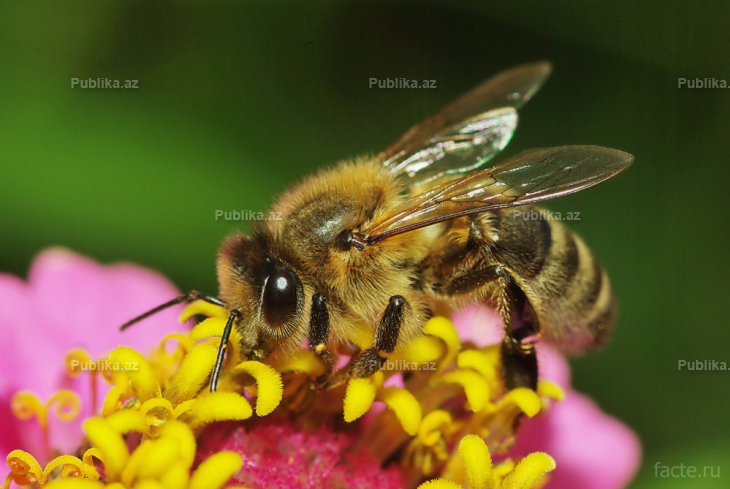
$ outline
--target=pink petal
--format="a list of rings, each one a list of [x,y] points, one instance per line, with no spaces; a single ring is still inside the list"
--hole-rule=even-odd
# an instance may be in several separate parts
[[[550,481],[546,488],[563,489],[616,489],[626,487],[636,474],[641,460],[641,447],[638,437],[625,425],[616,419],[602,412],[591,399],[574,391],[569,391],[564,401],[555,403],[546,415],[524,420],[515,444],[509,456],[521,457],[535,451],[547,452],[556,460],[557,468],[550,475]]]
[[[485,305],[472,305],[453,315],[452,319],[462,341],[463,342],[471,342],[480,347],[500,343],[502,340],[503,335],[502,328],[502,321],[498,314]]]
[[[181,306],[163,312],[124,333],[119,332],[118,326],[133,317],[178,295],[176,288],[160,274],[138,266],[126,264],[106,266],[62,248],[51,248],[40,253],[31,265],[28,282],[7,274],[0,275],[0,333],[6,340],[0,343],[0,451],[8,452],[17,448],[29,451],[43,463],[47,460],[40,444],[40,431],[35,420],[19,421],[10,413],[9,401],[18,390],[30,390],[45,403],[52,393],[62,388],[73,389],[81,397],[82,411],[76,420],[65,424],[56,418],[53,412],[48,415],[52,446],[67,451],[77,448],[81,435],[80,425],[83,419],[92,415],[90,377],[86,372],[74,380],[65,374],[65,357],[72,348],[83,348],[97,361],[119,344],[128,345],[145,353],[152,349],[164,334],[185,329],[177,320]],[[98,403],[102,401],[108,387],[99,381]]]

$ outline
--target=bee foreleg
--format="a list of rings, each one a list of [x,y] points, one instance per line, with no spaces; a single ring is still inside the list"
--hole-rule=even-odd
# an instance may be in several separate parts
[[[216,362],[210,380],[210,392],[215,392],[217,388],[217,383],[223,363],[225,353],[233,324],[237,318],[241,317],[240,311],[235,310],[231,310],[221,338],[221,340],[217,355]]]
[[[326,301],[326,297],[322,294],[318,293],[313,296],[308,335],[308,340],[309,346],[325,364],[327,368],[325,375],[330,374],[332,367],[332,360],[327,348],[327,344],[329,335],[330,321]]]
[[[374,345],[373,347],[367,349],[360,354],[352,366],[354,375],[361,378],[368,377],[379,371],[386,359],[381,353],[392,353],[396,347],[403,319],[403,312],[406,302],[404,297],[397,295],[391,297],[388,305],[377,328]]]

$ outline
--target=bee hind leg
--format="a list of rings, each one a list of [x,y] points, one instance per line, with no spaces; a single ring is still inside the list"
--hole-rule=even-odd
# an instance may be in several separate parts
[[[397,295],[391,297],[388,305],[381,319],[376,331],[374,346],[363,351],[357,358],[351,367],[352,374],[357,377],[363,378],[371,376],[380,370],[387,359],[382,353],[392,353],[396,347],[403,319],[406,302],[404,297]]]
[[[505,335],[501,347],[501,360],[502,370],[505,387],[509,390],[521,387],[526,387],[536,391],[538,379],[538,367],[534,341],[539,335],[539,329],[536,315],[529,301],[522,290],[512,281],[508,279],[506,288],[504,293],[509,304],[503,317],[505,324]]]

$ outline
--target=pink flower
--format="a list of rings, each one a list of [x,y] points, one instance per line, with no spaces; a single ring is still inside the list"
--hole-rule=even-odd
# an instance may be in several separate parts
[[[545,343],[537,346],[540,372],[540,378],[554,382],[564,389],[566,396],[564,400],[553,404],[546,414],[523,420],[514,445],[508,454],[512,458],[518,459],[532,452],[540,451],[548,453],[555,459],[557,468],[551,473],[546,489],[614,489],[626,487],[635,476],[641,462],[641,446],[637,435],[628,427],[615,418],[601,411],[594,401],[571,388],[569,365],[565,358],[555,349]],[[495,344],[501,341],[501,320],[493,311],[485,307],[472,307],[454,317],[454,322],[463,341],[471,341],[479,345]]]
[[[355,443],[353,434],[346,432],[337,432],[326,426],[320,426],[309,431],[298,429],[292,421],[266,421],[250,428],[244,423],[229,422],[211,425],[200,437],[201,442],[196,463],[200,463],[210,455],[226,449],[242,455],[243,463],[241,470],[229,481],[227,485],[274,489],[356,488],[399,489],[406,483],[395,465],[384,468],[368,454],[366,448],[362,447],[357,455],[352,455],[350,451]]]
[[[34,455],[41,461],[47,461],[50,455],[44,446],[42,431],[36,419],[18,420],[11,411],[11,400],[18,391],[29,390],[44,403],[59,389],[70,389],[77,393],[81,401],[81,411],[76,419],[70,422],[63,422],[55,418],[52,407],[48,415],[50,448],[73,453],[82,441],[81,422],[93,414],[91,403],[91,381],[88,371],[73,379],[64,370],[66,356],[73,348],[83,348],[93,360],[99,360],[121,343],[146,352],[158,343],[161,337],[175,328],[178,309],[168,310],[123,333],[119,332],[118,326],[133,317],[176,296],[178,292],[168,280],[152,271],[132,264],[102,265],[62,248],[51,248],[40,253],[32,263],[27,282],[10,274],[0,274],[0,370],[0,450],[2,457],[14,449],[22,449]],[[107,390],[103,381],[98,379],[98,398],[100,403]],[[0,475],[2,481],[9,470],[3,465]]]

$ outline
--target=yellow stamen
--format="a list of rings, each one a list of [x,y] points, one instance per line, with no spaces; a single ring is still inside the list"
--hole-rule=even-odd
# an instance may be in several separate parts
[[[503,487],[506,489],[529,489],[537,487],[543,480],[546,474],[550,472],[556,468],[556,464],[554,459],[548,455],[542,452],[536,452],[528,455],[520,461],[511,474],[504,480]]]
[[[562,401],[565,397],[565,391],[558,385],[552,382],[544,380],[538,380],[537,392],[539,396],[544,397],[550,398],[557,401]]]
[[[448,372],[442,376],[442,381],[446,383],[455,383],[461,385],[465,392],[470,408],[474,413],[482,410],[486,407],[489,400],[489,386],[485,378],[475,371],[460,369],[453,372]]]
[[[162,340],[158,349],[158,353],[163,360],[172,363],[179,363],[185,355],[185,354],[191,350],[193,346],[193,342],[188,335],[177,333],[172,333],[165,336]],[[167,343],[172,340],[178,341],[178,346],[174,351],[173,355],[170,355],[167,350]]]
[[[421,443],[426,446],[433,446],[438,442],[442,435],[443,428],[451,424],[452,420],[450,413],[444,410],[434,410],[424,417],[419,429],[418,436]]]
[[[186,306],[179,317],[180,322],[183,323],[187,321],[195,315],[201,315],[209,317],[227,317],[227,312],[224,307],[212,304],[208,302],[200,300],[196,300]]]
[[[199,465],[191,477],[190,482],[189,489],[216,489],[222,487],[233,475],[239,471],[243,463],[241,458],[237,453],[226,451],[222,451],[211,456]]]
[[[114,482],[118,481],[125,466],[129,458],[129,453],[124,439],[108,420],[98,417],[94,417],[85,421],[83,425],[84,431],[92,444],[98,448],[102,455],[105,465],[106,478],[108,482]]]
[[[300,349],[289,355],[282,355],[274,360],[272,364],[273,368],[280,372],[292,372],[305,373],[315,377],[322,375],[326,371],[326,367],[316,354],[312,351],[308,349]]]
[[[457,332],[452,322],[448,319],[443,317],[437,316],[428,320],[424,327],[424,333],[441,339],[447,345],[447,353],[442,361],[440,369],[452,363],[461,347],[461,342]]]
[[[466,350],[459,353],[457,357],[457,366],[462,369],[472,369],[476,371],[485,378],[492,392],[496,392],[499,385],[499,380],[497,377],[497,364],[494,360],[493,356],[482,350]]]
[[[27,485],[36,480],[39,484],[44,482],[43,472],[41,467],[33,456],[21,450],[13,450],[6,458],[6,462],[11,471],[4,482],[4,488],[7,489],[11,481],[15,481],[18,485]]]
[[[168,383],[165,390],[165,397],[175,406],[182,402],[192,399],[197,393],[207,385],[210,374],[215,364],[218,350],[214,345],[204,344],[195,345],[184,358],[179,367]]]
[[[253,411],[247,400],[242,396],[236,393],[230,392],[216,392],[199,396],[185,413],[180,416],[185,420],[190,427],[194,429],[201,426],[215,421],[232,420],[242,420],[247,419],[252,416]]]
[[[467,435],[459,442],[459,454],[466,473],[467,487],[470,489],[479,489],[489,487],[490,475],[492,468],[492,463],[489,451],[484,441],[479,437],[475,435]]]
[[[428,481],[418,486],[418,489],[464,489],[460,485],[455,482],[443,479],[437,479]]]
[[[270,413],[278,406],[282,399],[283,386],[280,374],[271,367],[260,362],[254,361],[249,361],[239,364],[234,368],[233,373],[245,372],[255,378],[257,389],[257,393],[256,412],[258,416],[264,416]]]
[[[397,364],[401,361],[406,364],[415,363],[419,369],[425,364],[439,360],[446,353],[446,348],[443,341],[435,337],[425,336],[421,336],[410,342],[390,356],[389,359]]]
[[[45,487],[49,489],[100,489],[105,486],[99,481],[86,479],[59,479],[49,483]],[[107,486],[107,488],[111,488],[111,486]]]
[[[394,411],[404,430],[411,436],[415,436],[418,432],[422,418],[422,413],[420,404],[413,394],[405,389],[393,387],[381,389],[377,392],[377,399],[383,402]]]
[[[376,387],[370,379],[364,378],[354,378],[349,381],[346,389],[346,393],[344,401],[344,418],[346,422],[351,422],[359,418],[367,412],[375,399],[376,391]]]
[[[97,384],[98,372],[95,368],[90,368],[92,365],[92,360],[86,351],[80,348],[69,351],[65,360],[67,374],[72,377],[76,377],[83,373],[84,371],[83,367],[86,366],[89,372],[91,385],[91,403],[92,413],[96,414],[98,402]]]
[[[81,402],[78,396],[75,392],[68,390],[61,390],[54,393],[48,401],[44,404],[32,393],[28,391],[21,391],[15,394],[11,400],[11,409],[13,413],[17,418],[25,420],[35,417],[42,431],[44,448],[47,454],[51,452],[49,431],[48,426],[48,413],[53,405],[55,409],[56,416],[63,421],[69,421],[75,419],[79,414],[81,410]]]
[[[41,485],[45,484],[48,482],[51,472],[58,467],[62,467],[62,476],[65,478],[83,478],[85,475],[85,470],[83,462],[77,458],[69,455],[63,455],[53,459],[44,469]]]
[[[152,398],[161,396],[160,386],[156,379],[152,369],[146,358],[136,351],[128,347],[118,347],[109,354],[109,361],[118,364],[122,371],[128,378],[131,384],[131,387],[139,399],[143,402]]]
[[[532,390],[528,388],[517,388],[508,392],[500,401],[499,406],[500,408],[511,403],[516,404],[520,409],[523,412],[530,417],[532,417],[539,413],[541,409],[541,401],[537,394]]]
[[[155,398],[144,402],[140,408],[140,412],[144,418],[146,427],[146,433],[154,435],[156,428],[162,425],[168,420],[174,418],[174,409],[172,403],[168,400],[164,398]]]

